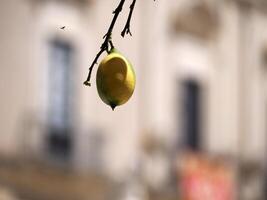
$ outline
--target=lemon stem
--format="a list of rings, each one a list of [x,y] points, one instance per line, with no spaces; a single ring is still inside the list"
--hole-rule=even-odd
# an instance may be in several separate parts
[[[109,54],[113,52],[115,48],[112,41],[111,40],[109,41],[111,49],[108,51],[108,55]]]

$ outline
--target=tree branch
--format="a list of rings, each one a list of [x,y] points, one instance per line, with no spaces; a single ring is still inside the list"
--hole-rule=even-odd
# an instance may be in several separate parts
[[[131,20],[135,5],[136,1],[137,0],[133,0],[132,4],[130,6],[130,10],[126,24],[122,32],[121,31],[121,36],[124,37],[126,33],[127,34],[130,34],[131,37],[132,35],[130,28]]]
[[[125,0],[121,0],[119,4],[115,10],[116,11],[113,11],[114,16],[111,23],[109,28],[107,32],[103,37],[104,41],[100,48],[100,50],[93,61],[89,69],[88,77],[84,83],[84,85],[91,86],[90,80],[91,78],[92,71],[95,65],[96,65],[99,58],[104,51],[107,51],[108,53],[109,43],[111,46],[111,48],[115,48],[114,47],[112,43],[112,32],[117,19],[119,15],[123,8],[123,6],[125,2]]]
[[[100,50],[97,54],[91,65],[89,69],[89,72],[86,80],[84,83],[84,85],[91,86],[91,85],[90,81],[92,72],[94,67],[97,63],[99,58],[104,51],[110,52],[109,51],[109,44],[111,48],[111,49],[115,47],[114,46],[112,42],[112,32],[118,17],[123,8],[124,4],[126,0],[120,0],[120,2],[119,4],[113,13],[114,15],[111,23],[107,32],[103,37],[104,41],[100,48]],[[131,5],[130,6],[130,10],[126,24],[121,34],[123,38],[125,35],[126,34],[130,34],[132,37],[132,34],[130,28],[131,20],[135,5],[136,1],[137,0],[133,0]]]
[[[126,24],[122,32],[121,31],[121,36],[124,37],[126,33],[127,34],[130,34],[131,37],[132,35],[130,28],[132,15],[135,7],[136,1],[137,0],[133,0],[132,4],[130,6],[130,10]],[[156,0],[152,0],[154,1]]]

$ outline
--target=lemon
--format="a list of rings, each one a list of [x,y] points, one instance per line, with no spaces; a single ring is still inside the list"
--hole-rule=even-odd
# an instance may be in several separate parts
[[[116,106],[122,105],[128,101],[132,95],[134,91],[136,82],[135,73],[130,62],[120,53],[117,50],[113,49],[101,62],[98,68],[96,78],[97,90],[99,95],[103,102],[109,105],[114,110]]]

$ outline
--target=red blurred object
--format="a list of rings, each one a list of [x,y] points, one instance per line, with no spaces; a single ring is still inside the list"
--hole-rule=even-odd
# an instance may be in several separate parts
[[[233,169],[222,162],[217,160],[210,160],[203,156],[198,155],[194,154],[190,154],[185,157],[182,162],[182,166],[180,170],[181,178],[180,186],[182,198],[184,200],[234,200],[234,182]]]

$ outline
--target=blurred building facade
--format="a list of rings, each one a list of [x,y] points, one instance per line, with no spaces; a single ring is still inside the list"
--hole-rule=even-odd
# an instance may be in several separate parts
[[[138,1],[132,22],[132,37],[120,38],[120,32],[125,24],[128,11],[128,1],[116,25],[113,37],[115,46],[131,60],[136,71],[137,79],[137,88],[131,100],[114,111],[100,101],[93,81],[91,89],[82,85],[92,61],[99,48],[112,17],[111,11],[116,8],[118,1],[74,0],[5,0],[0,2],[0,76],[1,96],[0,111],[1,137],[0,152],[3,157],[29,157],[41,159],[57,165],[69,166],[79,171],[94,170],[108,174],[118,180],[125,179],[137,170],[143,171],[145,177],[156,188],[167,183],[176,153],[188,148],[214,156],[219,155],[233,158],[238,166],[248,163],[256,163],[256,168],[265,169],[266,153],[267,90],[266,86],[267,44],[267,4],[260,0],[196,0]],[[264,171],[257,170],[256,180],[262,188],[258,194],[263,196]],[[251,193],[249,185],[244,186],[242,199],[256,199]],[[96,67],[91,80],[95,80]],[[59,28],[66,25],[64,30]]]

